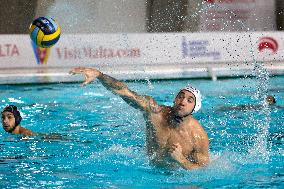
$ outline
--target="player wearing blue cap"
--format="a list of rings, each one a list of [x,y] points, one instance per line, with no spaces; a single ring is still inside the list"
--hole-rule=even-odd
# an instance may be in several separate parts
[[[107,75],[94,68],[85,68],[79,67],[70,71],[71,74],[83,74],[85,77],[85,82],[81,85],[85,85],[97,79],[109,90],[118,95],[131,106],[142,111],[146,122],[146,138],[147,152],[150,157],[151,162],[155,165],[164,167],[175,168],[180,166],[186,169],[193,169],[205,166],[209,163],[209,151],[208,153],[209,142],[207,134],[200,123],[191,115],[201,109],[201,92],[192,86],[187,86],[181,89],[175,98],[173,107],[158,105],[152,97],[139,95],[128,88],[126,84]]]

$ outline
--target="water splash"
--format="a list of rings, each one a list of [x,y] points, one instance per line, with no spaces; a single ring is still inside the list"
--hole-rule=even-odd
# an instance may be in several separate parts
[[[250,157],[254,159],[255,163],[257,159],[261,163],[267,163],[269,160],[269,154],[270,148],[268,145],[269,125],[271,120],[270,109],[268,104],[265,99],[268,93],[268,89],[269,75],[268,71],[263,67],[263,62],[257,61],[253,49],[254,45],[252,41],[252,37],[253,36],[249,35],[249,46],[251,47],[250,52],[253,59],[252,65],[253,67],[252,74],[256,81],[255,87],[256,91],[254,92],[253,97],[262,107],[259,112],[257,117],[254,113],[246,115],[249,116],[247,120],[252,120],[254,126],[257,131],[254,138],[254,144],[249,151]],[[221,7],[217,4],[213,3],[202,7],[204,8],[199,11],[208,12],[209,8],[216,8],[228,11],[232,17],[236,16],[234,12],[226,9],[225,7]],[[254,30],[246,26],[240,19],[235,19],[234,24],[248,32],[253,32]],[[228,23],[229,26],[232,23]]]
[[[262,107],[259,112],[260,116],[259,118],[254,120],[254,125],[257,130],[256,136],[255,143],[249,152],[252,156],[264,163],[267,163],[269,160],[269,152],[270,150],[268,145],[267,140],[269,133],[269,126],[271,118],[269,105],[266,101],[266,97],[268,93],[269,74],[265,68],[263,66],[261,62],[255,61],[253,62],[254,70],[253,68],[253,73],[256,79],[256,91],[253,97],[260,102],[260,104]]]

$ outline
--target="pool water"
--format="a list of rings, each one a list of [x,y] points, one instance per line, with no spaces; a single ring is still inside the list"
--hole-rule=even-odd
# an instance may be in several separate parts
[[[259,82],[259,78],[241,78],[221,79],[216,81],[206,80],[174,80],[131,82],[126,82],[131,89],[141,94],[152,95],[160,104],[172,105],[173,99],[177,91],[189,82],[201,90],[203,95],[202,110],[194,115],[204,127],[208,134],[210,141],[210,152],[211,162],[209,166],[201,169],[189,171],[181,169],[175,170],[159,169],[150,165],[145,149],[145,124],[141,112],[129,106],[121,99],[105,89],[99,82],[95,82],[85,87],[81,87],[78,83],[66,83],[42,85],[0,85],[1,109],[8,104],[18,105],[23,117],[22,126],[37,132],[50,134],[51,137],[33,137],[27,138],[8,134],[1,130],[0,149],[0,188],[284,188],[284,137],[283,127],[284,113],[284,77],[270,77],[264,84]],[[276,105],[270,106],[262,105],[263,97],[267,94],[274,95],[277,101]],[[256,105],[255,109],[239,109],[234,107],[251,104]]]

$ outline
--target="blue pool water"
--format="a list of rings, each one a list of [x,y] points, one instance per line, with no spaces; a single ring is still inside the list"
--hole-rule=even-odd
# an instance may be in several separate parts
[[[188,171],[181,169],[175,171],[152,167],[149,163],[145,150],[145,123],[141,113],[129,106],[122,100],[105,89],[100,83],[96,82],[86,87],[80,87],[78,83],[39,85],[0,85],[1,108],[8,104],[15,104],[19,107],[23,116],[22,126],[37,132],[52,134],[54,138],[48,138],[36,137],[26,138],[10,135],[1,130],[0,149],[0,188],[166,188],[284,188],[284,149],[283,145],[284,91],[284,77],[272,77],[262,83],[256,78],[223,79],[218,81],[204,80],[170,80],[146,82],[127,82],[130,88],[139,93],[153,96],[160,104],[172,105],[173,99],[177,91],[189,82],[199,88],[203,94],[203,107],[195,116],[201,122],[210,137],[210,150],[211,162],[209,166],[203,169]],[[277,106],[264,106],[253,109],[234,109],[235,106],[252,104],[257,106],[262,104],[262,98],[267,93],[276,96]]]

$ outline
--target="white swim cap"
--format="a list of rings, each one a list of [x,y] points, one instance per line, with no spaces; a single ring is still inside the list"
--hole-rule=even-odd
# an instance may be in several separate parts
[[[190,92],[194,94],[196,100],[195,102],[195,106],[192,113],[196,113],[199,109],[200,111],[201,105],[201,94],[199,90],[194,87],[193,87],[189,85],[186,86],[180,90],[185,90]]]

